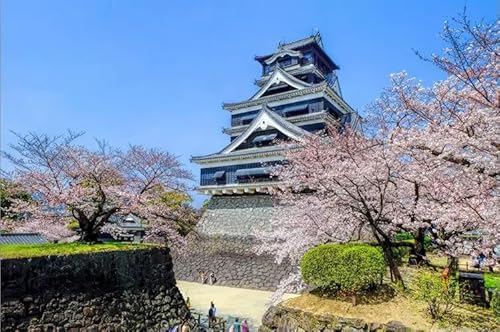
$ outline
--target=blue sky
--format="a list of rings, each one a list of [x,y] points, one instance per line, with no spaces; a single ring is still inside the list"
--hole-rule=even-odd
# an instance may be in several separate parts
[[[497,0],[383,1],[202,1],[47,0],[43,1],[3,0],[1,11],[1,142],[3,150],[14,138],[10,130],[23,133],[31,131],[58,134],[68,129],[85,131],[86,135],[80,142],[92,146],[94,138],[103,138],[114,146],[125,147],[130,144],[160,147],[179,156],[183,163],[198,177],[198,167],[189,162],[190,156],[212,153],[225,146],[230,139],[220,131],[229,125],[230,113],[221,109],[222,102],[232,102],[247,99],[256,91],[253,82],[260,75],[260,67],[252,57],[272,52],[279,41],[289,41],[309,35],[317,29],[321,32],[326,50],[341,68],[339,75],[344,98],[362,114],[366,105],[376,98],[387,83],[389,74],[403,69],[427,83],[442,78],[442,74],[415,56],[414,48],[426,54],[438,51],[443,47],[438,36],[444,21],[461,12],[466,3],[470,19],[494,20],[499,12]],[[195,202],[199,205],[203,198],[198,195]]]

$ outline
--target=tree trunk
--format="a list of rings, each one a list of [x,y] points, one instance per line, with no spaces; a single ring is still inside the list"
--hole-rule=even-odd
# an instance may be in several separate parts
[[[96,243],[98,239],[98,235],[94,228],[94,223],[86,221],[82,222],[81,220],[79,223],[80,224],[81,234],[80,240],[81,242],[90,243]]]
[[[390,270],[391,276],[391,281],[398,283],[400,283],[404,288],[404,283],[400,272],[397,264],[393,256],[392,249],[389,243],[382,243],[381,245],[388,265]]]
[[[421,264],[425,262],[426,262],[426,251],[424,243],[425,239],[425,229],[423,228],[419,228],[415,237],[415,239],[414,254],[416,258],[417,264]]]
[[[94,243],[97,242],[98,237],[96,233],[91,230],[89,231],[83,231],[82,229],[82,232],[80,240],[82,242],[90,243]]]
[[[459,266],[459,262],[458,257],[450,256],[448,258],[447,267],[449,270],[449,274],[450,276],[454,276],[458,270]]]

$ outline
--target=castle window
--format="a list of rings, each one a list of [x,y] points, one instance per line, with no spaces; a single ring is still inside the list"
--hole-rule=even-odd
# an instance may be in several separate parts
[[[240,169],[236,170],[235,176],[236,175],[237,182],[244,183],[250,182],[253,180],[265,179],[269,179],[271,177],[271,173],[269,168],[261,167],[260,168]]]
[[[221,183],[225,182],[225,175],[226,171],[222,170],[223,171],[219,171],[215,172],[213,176],[215,181],[218,183],[216,184],[221,184]]]
[[[289,117],[307,114],[308,112],[308,105],[297,105],[295,106],[289,107],[284,109],[281,113],[285,116],[283,117]]]
[[[251,123],[255,117],[255,115],[251,115],[247,116],[241,117],[241,125],[247,125]]]
[[[304,57],[303,58],[304,64],[312,64],[314,61],[314,56],[312,52],[311,51],[309,52],[304,53]]]
[[[273,133],[273,134],[264,135],[256,136],[254,139],[253,137],[252,143],[257,146],[268,145],[277,137],[277,133]]]

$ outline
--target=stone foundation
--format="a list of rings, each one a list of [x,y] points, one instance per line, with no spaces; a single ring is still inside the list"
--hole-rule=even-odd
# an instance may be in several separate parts
[[[25,259],[7,259],[1,261],[1,331],[97,331],[166,331],[180,322],[189,312],[183,298],[176,286],[169,249],[161,248],[110,252],[63,256],[41,257]]]
[[[274,291],[282,278],[286,277],[293,270],[289,264],[283,263],[279,265],[275,263],[272,257],[264,256],[258,256],[252,253],[242,253],[236,250],[233,252],[227,251],[242,239],[235,238],[226,238],[220,242],[213,239],[207,240],[202,240],[208,248],[208,243],[215,244],[210,249],[204,250],[191,250],[187,256],[173,258],[176,276],[180,280],[195,282],[202,282],[203,276],[207,283],[210,272],[214,274],[217,285],[245,288]],[[216,250],[224,243],[232,243],[222,250]],[[241,246],[236,246],[240,248],[246,244],[242,242]]]
[[[252,234],[254,228],[269,229],[271,220],[275,213],[279,213],[281,208],[274,205],[272,199],[269,195],[241,195],[237,196],[213,196],[210,200],[207,207],[197,227],[197,235],[189,239],[189,254],[182,257],[178,256],[174,257],[174,266],[176,275],[179,280],[201,282],[200,272],[205,273],[206,278],[210,272],[214,273],[218,285],[274,291],[283,277],[287,277],[293,268],[289,263],[276,264],[273,258],[268,256],[258,256],[253,251],[254,242]]]

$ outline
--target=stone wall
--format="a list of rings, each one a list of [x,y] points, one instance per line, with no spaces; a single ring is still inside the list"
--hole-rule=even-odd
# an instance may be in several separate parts
[[[121,251],[64,256],[39,257],[26,259],[7,259],[1,261],[1,323],[2,331],[135,331],[166,331],[171,327],[178,324],[189,312],[183,298],[176,286],[170,254],[167,248],[153,248],[149,249]]]
[[[201,282],[202,272],[206,281],[212,271],[215,276],[217,285],[264,290],[274,291],[282,278],[286,277],[292,271],[292,267],[288,263],[276,264],[272,257],[266,256],[258,256],[251,252],[241,249],[248,246],[248,242],[244,242],[241,238],[221,237],[207,239],[196,239],[199,243],[196,248],[191,247],[188,254],[184,256],[176,256],[174,259],[174,266],[176,275],[179,280],[195,282]],[[234,247],[234,251],[229,250]]]
[[[391,321],[386,324],[367,322],[362,319],[356,318],[351,318],[335,316],[330,314],[316,314],[295,309],[280,305],[269,308],[262,319],[262,324],[258,331],[260,332],[283,331],[312,332],[406,332],[417,332],[417,331],[404,325],[400,322],[396,321]]]
[[[239,195],[237,196],[213,196],[210,200],[206,210],[197,226],[197,236],[190,238],[189,243],[188,256],[174,256],[174,267],[177,278],[181,280],[201,282],[200,272],[205,273],[205,277],[212,271],[217,279],[216,284],[236,287],[265,290],[275,290],[282,278],[287,276],[293,268],[286,262],[279,265],[275,263],[273,258],[268,256],[258,256],[253,252],[254,240],[252,233],[255,227],[266,230],[270,228],[270,220],[281,208],[274,206],[272,199],[269,195]]]
[[[267,195],[236,195],[232,196],[212,196],[208,203],[207,208],[198,225],[198,229],[199,233],[209,236],[224,236],[241,237],[245,238],[249,236],[254,228],[265,229],[269,229],[269,221],[275,213],[279,213],[279,208],[274,205],[271,196]]]

